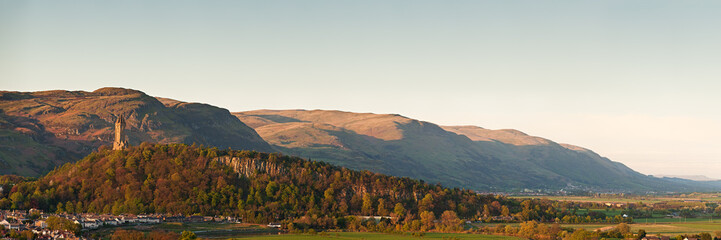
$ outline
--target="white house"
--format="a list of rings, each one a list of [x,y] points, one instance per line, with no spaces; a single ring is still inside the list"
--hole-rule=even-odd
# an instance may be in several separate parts
[[[76,224],[80,224],[84,229],[95,229],[100,227],[101,223],[100,221],[93,219],[83,219],[79,221],[78,220],[74,221]]]

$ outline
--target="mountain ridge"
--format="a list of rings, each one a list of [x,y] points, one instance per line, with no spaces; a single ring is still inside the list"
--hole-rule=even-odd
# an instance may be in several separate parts
[[[531,136],[514,129],[491,130],[475,126],[442,126],[393,114],[356,113],[333,110],[257,110],[244,112],[233,112],[235,116],[252,127],[268,142],[284,153],[325,161],[355,169],[375,171],[387,174],[417,178],[450,186],[457,186],[486,191],[529,188],[546,189],[591,189],[613,191],[648,191],[694,189],[688,182],[670,182],[638,173],[621,163],[612,161],[588,149],[568,144],[563,144],[539,137]]]
[[[528,135],[515,129],[492,130],[474,126],[443,126],[395,114],[356,113],[336,110],[258,110],[232,113],[225,109],[201,103],[190,103],[163,97],[152,97],[138,90],[119,88],[102,88],[91,92],[58,90],[34,92],[0,91],[0,174],[18,174],[26,176],[39,176],[67,162],[74,161],[112,140],[113,121],[120,115],[127,117],[130,145],[142,142],[200,144],[214,147],[277,152],[318,160],[357,170],[367,170],[402,177],[409,177],[453,187],[460,187],[482,191],[516,191],[525,189],[623,191],[689,191],[721,188],[721,181],[696,182],[679,179],[661,179],[644,175],[585,148]]]

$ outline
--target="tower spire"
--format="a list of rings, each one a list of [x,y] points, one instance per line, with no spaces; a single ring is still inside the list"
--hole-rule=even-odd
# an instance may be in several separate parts
[[[125,127],[126,124],[125,119],[121,114],[116,121],[115,124],[115,137],[113,146],[113,150],[122,150],[129,146],[127,142],[127,138],[124,131]]]

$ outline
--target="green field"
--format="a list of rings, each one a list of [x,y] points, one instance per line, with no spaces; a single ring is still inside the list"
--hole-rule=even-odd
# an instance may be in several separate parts
[[[398,240],[411,239],[415,240],[424,239],[470,239],[493,240],[508,239],[515,240],[519,240],[523,238],[504,236],[472,234],[458,233],[427,233],[421,237],[408,234],[403,235],[399,234],[368,233],[366,232],[339,232],[337,233],[332,232],[325,234],[292,234],[270,235],[259,235],[236,238],[237,239],[251,239],[274,240],[283,240],[328,239],[363,239],[386,240],[393,240],[400,239]]]
[[[262,225],[255,224],[215,223],[161,223],[163,224],[147,225],[131,225],[127,226],[102,228],[89,232],[101,236],[110,236],[113,232],[121,229],[130,230],[135,230],[144,232],[159,231],[167,231],[179,233],[186,230],[194,232],[198,237],[207,238],[224,238],[262,234],[277,234],[278,230],[276,229],[268,228]]]
[[[706,219],[687,219],[687,222],[657,222],[656,224],[650,223],[647,224],[642,222],[637,221],[633,224],[630,224],[632,232],[636,232],[640,229],[644,229],[647,233],[652,234],[674,235],[683,234],[696,234],[702,232],[708,232],[712,234],[715,231],[721,231],[721,220],[717,220],[710,222]],[[561,224],[562,227],[569,228],[575,228],[573,229],[582,228],[592,231],[598,229],[616,226],[616,224]]]
[[[652,219],[647,219],[649,223],[645,223],[646,219],[634,220],[635,224],[630,224],[632,231],[636,232],[640,229],[644,229],[647,233],[652,234],[674,235],[683,234],[696,234],[702,232],[708,232],[713,234],[714,231],[721,231],[721,219],[715,219],[711,221],[707,218],[689,218],[684,220],[683,218],[654,218]],[[598,229],[607,230],[617,225],[616,224],[592,223],[590,224],[561,224],[561,227],[575,229],[582,228],[590,231],[594,231]],[[508,225],[517,227],[521,224],[518,223],[510,223],[506,224],[500,223],[475,223],[471,226],[478,227],[493,227],[497,225]]]
[[[618,209],[577,209],[576,212],[577,215],[587,214],[590,211],[599,212],[603,213],[607,216],[611,216],[612,217],[616,215],[622,215],[622,211],[624,210]],[[572,209],[571,209],[567,211],[572,211]]]

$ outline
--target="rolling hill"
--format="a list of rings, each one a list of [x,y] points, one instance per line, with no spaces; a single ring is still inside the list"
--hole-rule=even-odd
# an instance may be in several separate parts
[[[142,142],[202,144],[222,148],[244,149],[264,151],[272,151],[271,147],[253,130],[231,115],[228,110],[200,103],[188,103],[167,99],[157,99],[137,90],[117,88],[102,88],[92,92],[75,91],[10,92],[0,91],[0,174],[15,174],[27,176],[39,176],[66,162],[76,161],[101,146],[112,143],[113,124],[119,115],[125,116],[130,144],[138,144]]]
[[[364,169],[397,176],[405,176],[443,184],[485,191],[518,190],[526,188],[537,189],[584,189],[618,191],[684,191],[715,188],[707,185],[666,180],[640,174],[620,163],[612,161],[584,148],[565,144],[559,144],[547,139],[530,136],[516,130],[490,130],[472,126],[442,126],[397,115],[315,110],[259,110],[233,113],[239,119],[257,131],[265,140],[285,153],[327,162],[356,169]]]
[[[25,197],[11,197],[9,193],[0,193],[0,209],[14,208],[21,209],[35,208],[50,212],[134,214],[153,213],[216,216],[220,215],[242,217],[244,222],[265,223],[283,221],[319,228],[345,227],[348,215],[388,215],[395,211],[397,218],[417,219],[422,211],[431,211],[438,215],[450,210],[462,218],[477,218],[485,204],[499,215],[503,205],[522,219],[547,213],[542,211],[552,207],[546,201],[527,201],[529,207],[538,205],[538,213],[521,215],[521,200],[475,193],[469,190],[452,189],[407,178],[394,177],[366,171],[359,172],[317,161],[312,161],[280,154],[210,148],[180,144],[157,144],[144,143],[122,150],[112,150],[106,146],[101,147],[81,160],[63,166],[34,181],[14,180],[20,182],[12,185],[13,193]],[[569,214],[557,210],[554,214]]]

